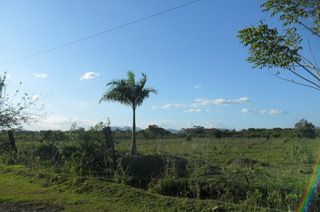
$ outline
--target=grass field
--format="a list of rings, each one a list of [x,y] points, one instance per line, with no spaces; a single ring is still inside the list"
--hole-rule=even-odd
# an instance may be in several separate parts
[[[266,209],[211,200],[194,200],[186,198],[181,198],[167,197],[159,195],[122,185],[90,178],[82,179],[81,182],[76,182],[65,179],[64,183],[53,183],[52,180],[56,175],[45,170],[41,171],[33,171],[22,166],[1,166],[0,179],[0,208],[11,210],[44,211],[59,211],[63,210],[68,211],[198,211],[245,210],[267,211]]]
[[[138,140],[138,152],[143,155],[164,155],[180,157],[187,160],[187,175],[183,177],[164,176],[147,188],[143,189],[134,188],[125,184],[95,176],[80,177],[71,175],[63,169],[59,171],[55,168],[37,166],[32,168],[24,166],[14,165],[9,166],[1,165],[0,178],[0,207],[5,208],[15,207],[34,208],[56,211],[62,210],[77,211],[225,211],[283,211],[294,210],[298,205],[304,193],[306,186],[311,175],[316,156],[319,151],[319,139],[303,139],[299,140],[289,139],[214,139],[196,138],[188,142],[183,139],[164,139]],[[178,193],[172,193],[168,194],[156,188],[163,186],[171,189],[178,185],[186,190],[194,192],[193,197]],[[116,146],[117,151],[124,153],[129,151],[129,141],[117,141]],[[34,148],[37,144],[18,142],[18,149]]]

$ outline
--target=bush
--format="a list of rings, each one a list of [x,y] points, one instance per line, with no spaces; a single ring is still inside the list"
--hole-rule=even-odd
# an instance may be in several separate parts
[[[103,143],[93,142],[82,142],[78,150],[72,154],[70,163],[71,169],[73,174],[81,176],[88,175],[104,176],[112,174],[112,169],[109,165],[105,153],[105,149]],[[67,158],[71,152],[77,148],[70,147],[64,149],[64,153]]]
[[[78,146],[72,145],[73,146],[69,145],[64,145],[66,146],[62,146],[60,149],[60,155],[62,160],[69,160],[73,157],[71,156],[78,151],[80,151]]]
[[[191,142],[192,140],[192,136],[191,135],[187,135],[186,137],[186,141]]]
[[[164,172],[165,164],[163,158],[160,156],[124,156],[120,159],[118,167],[118,172],[121,172],[120,176],[121,175],[126,175],[126,179],[124,183],[130,184],[130,185],[138,187],[146,188],[153,178],[160,177],[162,176]]]
[[[45,160],[54,161],[58,158],[59,152],[58,148],[53,144],[55,143],[41,143],[40,145],[36,146],[36,147],[35,151],[34,156],[39,156],[41,160]]]
[[[218,175],[222,173],[222,169],[221,167],[210,164],[206,164],[198,168],[194,171],[194,176],[199,177],[197,176],[204,177],[215,175]]]
[[[166,156],[164,158],[166,162],[166,168],[167,174],[177,177],[183,177],[187,176],[188,172],[187,171],[187,160],[183,158],[178,157],[174,157]]]
[[[156,155],[154,156],[148,155],[150,156],[123,156],[120,160],[118,165],[118,169],[116,174],[119,180],[125,183],[136,187],[143,188],[147,188],[153,179],[157,179],[161,178],[165,175],[169,175],[175,177],[182,177],[187,175],[187,162],[185,159],[177,157],[165,156]]]
[[[206,180],[193,179],[179,178],[175,178],[171,176],[167,176],[157,181],[159,182],[150,189],[157,193],[164,195],[182,197],[186,197],[196,199],[221,199],[231,201],[238,202],[247,198],[248,188],[242,184],[237,183],[237,184],[225,181],[220,179]]]
[[[159,180],[158,182],[151,190],[155,192],[163,195],[174,196],[178,196],[183,197],[181,196],[186,196],[188,185],[187,181],[184,179],[182,179],[178,180],[171,176],[165,176],[165,177]]]
[[[316,136],[316,131],[315,127],[312,123],[307,121],[308,120],[303,119],[296,123],[295,125],[296,131],[297,129],[298,137],[302,137],[314,139]]]

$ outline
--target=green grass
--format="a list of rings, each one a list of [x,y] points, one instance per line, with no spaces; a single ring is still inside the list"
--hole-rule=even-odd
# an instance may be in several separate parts
[[[165,154],[182,157],[187,159],[189,163],[189,172],[194,173],[198,169],[209,164],[214,164],[222,167],[228,172],[233,172],[237,165],[232,162],[240,157],[256,160],[262,163],[268,164],[268,166],[261,166],[260,171],[264,172],[267,176],[273,180],[281,178],[285,179],[290,176],[295,177],[304,185],[307,181],[303,180],[311,174],[306,175],[301,173],[301,169],[311,168],[315,162],[316,155],[320,149],[320,139],[310,140],[293,140],[287,141],[283,139],[267,141],[264,139],[219,139],[215,140],[211,139],[201,139],[199,138],[187,143],[184,139],[156,140],[142,140],[138,141],[138,149],[140,154],[150,155],[159,154]],[[115,147],[124,152],[129,152],[129,141],[120,143]],[[238,166],[239,169],[245,169],[249,167]]]
[[[293,198],[291,208],[296,208],[304,192],[312,172],[312,168],[315,162],[316,156],[320,151],[320,139],[302,139],[298,140],[282,139],[274,139],[270,140],[262,139],[217,139],[197,138],[190,142],[188,142],[183,139],[160,140],[162,139],[143,140],[138,141],[138,149],[141,154],[151,155],[156,154],[165,154],[183,157],[188,160],[189,178],[202,178],[207,180],[220,178],[235,182],[242,184],[246,184],[246,176],[252,187],[260,188],[265,187],[276,192],[280,190],[287,190],[288,196],[283,198]],[[116,147],[124,152],[129,152],[129,141],[119,143]],[[215,173],[211,174],[206,172],[210,166],[220,167],[222,171],[219,175]],[[242,158],[257,161],[257,164],[237,164],[236,161]],[[272,202],[268,207],[275,207],[284,209],[289,206],[283,205]]]
[[[47,209],[54,208],[62,208],[67,211],[213,211],[214,209],[227,210],[247,211],[249,209],[253,209],[257,211],[267,211],[267,209],[227,203],[223,203],[218,201],[205,200],[193,200],[185,198],[181,198],[167,197],[136,189],[123,185],[110,182],[101,181],[91,178],[72,181],[68,180],[61,184],[55,184],[50,181],[58,175],[49,172],[50,170],[37,171],[35,172],[22,166],[6,166],[0,165],[0,203],[31,204],[35,205],[41,208],[45,205]]]
[[[188,176],[184,179],[192,181],[210,182],[223,182],[227,185],[247,187],[250,191],[246,199],[239,200],[230,198],[230,195],[222,195],[216,199],[194,199],[163,196],[155,193],[151,190],[142,190],[121,184],[92,177],[84,178],[77,178],[50,170],[44,170],[40,167],[32,169],[21,166],[0,166],[0,202],[29,202],[40,205],[45,204],[62,207],[68,211],[178,211],[211,211],[217,207],[226,211],[282,211],[293,210],[298,206],[312,172],[312,168],[320,148],[320,139],[311,140],[307,139],[296,140],[282,139],[218,139],[194,138],[190,143],[182,139],[160,139],[138,140],[138,153],[144,155],[163,155],[178,156],[184,158],[188,161]],[[125,153],[129,153],[130,141],[116,141],[116,150]],[[18,149],[34,148],[37,142],[31,143],[17,142]],[[262,191],[266,191],[267,196],[262,196]],[[67,145],[73,145],[69,141]],[[49,187],[43,187],[46,183]],[[58,175],[62,179],[57,179]],[[278,208],[273,210],[269,208]]]

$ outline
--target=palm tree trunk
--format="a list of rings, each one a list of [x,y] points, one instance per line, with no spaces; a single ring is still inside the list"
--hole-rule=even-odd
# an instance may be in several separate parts
[[[132,132],[132,137],[131,152],[130,150],[131,155],[136,155],[137,153],[136,138],[136,122],[135,117],[136,109],[137,108],[133,107],[133,117]]]

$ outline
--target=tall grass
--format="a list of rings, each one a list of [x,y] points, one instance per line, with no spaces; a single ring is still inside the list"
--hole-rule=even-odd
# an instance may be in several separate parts
[[[168,166],[157,176],[150,174],[151,178],[144,181],[143,188],[153,192],[172,196],[199,199],[210,199],[247,206],[276,208],[285,210],[296,208],[303,194],[309,178],[312,173],[312,167],[319,148],[320,140],[278,138],[280,139],[249,139],[239,138],[235,139],[229,138],[222,139],[202,138],[193,138],[189,140],[182,139],[162,139],[138,140],[139,154],[143,156],[149,156],[152,161],[157,158],[181,158],[187,160],[187,174],[182,176],[175,175],[172,170],[173,166]],[[107,177],[123,183],[137,182],[140,175],[135,176],[127,175],[126,170],[113,173],[109,170],[104,155],[103,141],[92,141],[88,143],[78,142],[56,142],[47,143],[18,141],[17,146],[19,151],[15,155],[2,152],[0,158],[3,163],[13,163],[22,164],[32,167],[53,167],[56,171],[67,172],[74,176],[88,176]],[[129,152],[130,146],[129,140],[115,141],[118,157],[122,157]],[[140,162],[139,169],[149,169]]]

